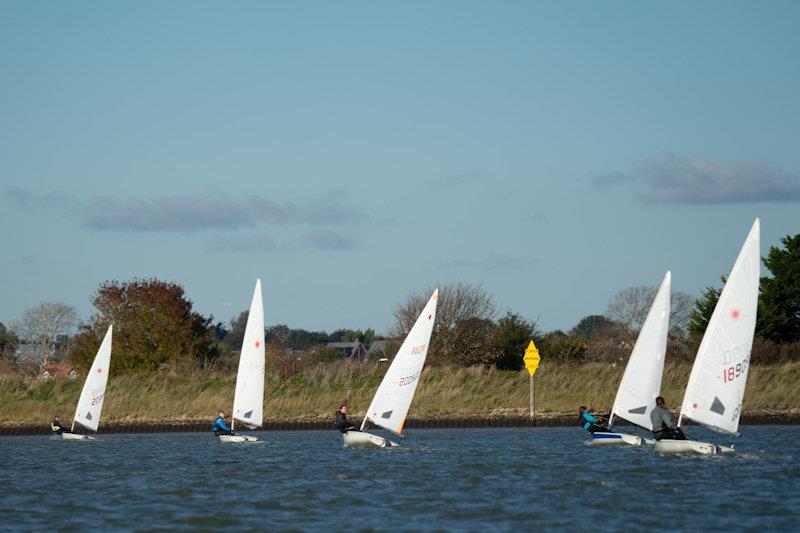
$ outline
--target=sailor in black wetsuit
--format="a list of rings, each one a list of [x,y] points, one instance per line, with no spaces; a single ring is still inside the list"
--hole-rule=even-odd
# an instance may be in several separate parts
[[[346,414],[348,409],[347,404],[342,404],[340,408],[336,413],[335,417],[336,423],[337,428],[343,433],[347,433],[349,431],[357,431],[356,427],[348,422]]]
[[[55,416],[51,424],[51,429],[55,434],[60,435],[64,433],[71,433],[68,429],[62,425],[58,416]]]
[[[654,440],[687,440],[687,439],[681,428],[674,424],[671,412],[667,410],[664,398],[659,395],[656,399],[656,406],[650,414],[651,421],[653,428]]]

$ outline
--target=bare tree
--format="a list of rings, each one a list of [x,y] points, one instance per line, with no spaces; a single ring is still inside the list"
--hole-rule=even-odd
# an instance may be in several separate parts
[[[12,329],[22,343],[28,345],[32,358],[39,362],[39,375],[43,372],[49,361],[53,358],[56,347],[60,339],[71,334],[78,322],[78,314],[72,306],[58,302],[44,302],[26,310],[21,317],[12,322]]]
[[[463,282],[459,282],[440,287],[435,323],[429,355],[432,362],[459,362],[464,363],[482,357],[477,352],[487,349],[487,346],[475,346],[474,339],[469,340],[472,336],[466,334],[469,329],[465,325],[469,323],[478,324],[493,321],[496,315],[496,308],[493,297],[484,291],[480,285],[474,285]],[[434,288],[429,288],[421,292],[412,294],[395,308],[395,322],[390,331],[390,336],[401,338],[407,335],[433,292]],[[484,335],[484,341],[488,343],[488,337]]]
[[[615,294],[608,306],[605,316],[626,326],[633,332],[637,332],[641,328],[658,291],[659,286],[641,286],[633,286],[622,289]],[[672,291],[670,299],[671,306],[670,317],[670,332],[674,335],[682,335],[686,329],[690,313],[694,304],[694,298],[686,293]]]

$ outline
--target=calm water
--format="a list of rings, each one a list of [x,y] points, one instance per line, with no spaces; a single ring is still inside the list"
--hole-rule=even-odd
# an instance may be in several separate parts
[[[745,426],[734,457],[660,456],[650,448],[589,448],[579,428],[412,430],[402,447],[389,450],[345,450],[336,431],[259,432],[266,442],[224,446],[209,434],[100,435],[97,442],[64,442],[42,437],[0,437],[0,530],[152,529],[331,529],[472,530],[495,529],[650,530],[657,527],[673,530],[799,530],[800,522],[800,426]],[[692,437],[714,437],[699,428],[690,428]]]

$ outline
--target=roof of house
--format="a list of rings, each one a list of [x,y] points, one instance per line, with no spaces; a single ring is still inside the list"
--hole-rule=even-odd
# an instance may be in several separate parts
[[[370,345],[369,350],[368,348],[368,353],[372,353],[380,351],[385,353],[387,342],[386,340],[374,340]]]
[[[333,348],[355,348],[362,344],[358,341],[353,341],[349,342],[329,342],[324,345]]]
[[[48,373],[51,376],[58,376],[67,377],[73,371],[77,374],[77,369],[72,365],[65,362],[61,362],[59,363],[48,363],[45,367],[44,371]]]

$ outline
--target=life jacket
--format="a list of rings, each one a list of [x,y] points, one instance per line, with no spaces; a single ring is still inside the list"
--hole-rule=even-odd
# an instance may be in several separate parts
[[[593,423],[584,416],[585,413],[580,413],[579,416],[579,425],[584,429],[588,431],[591,426]]]

